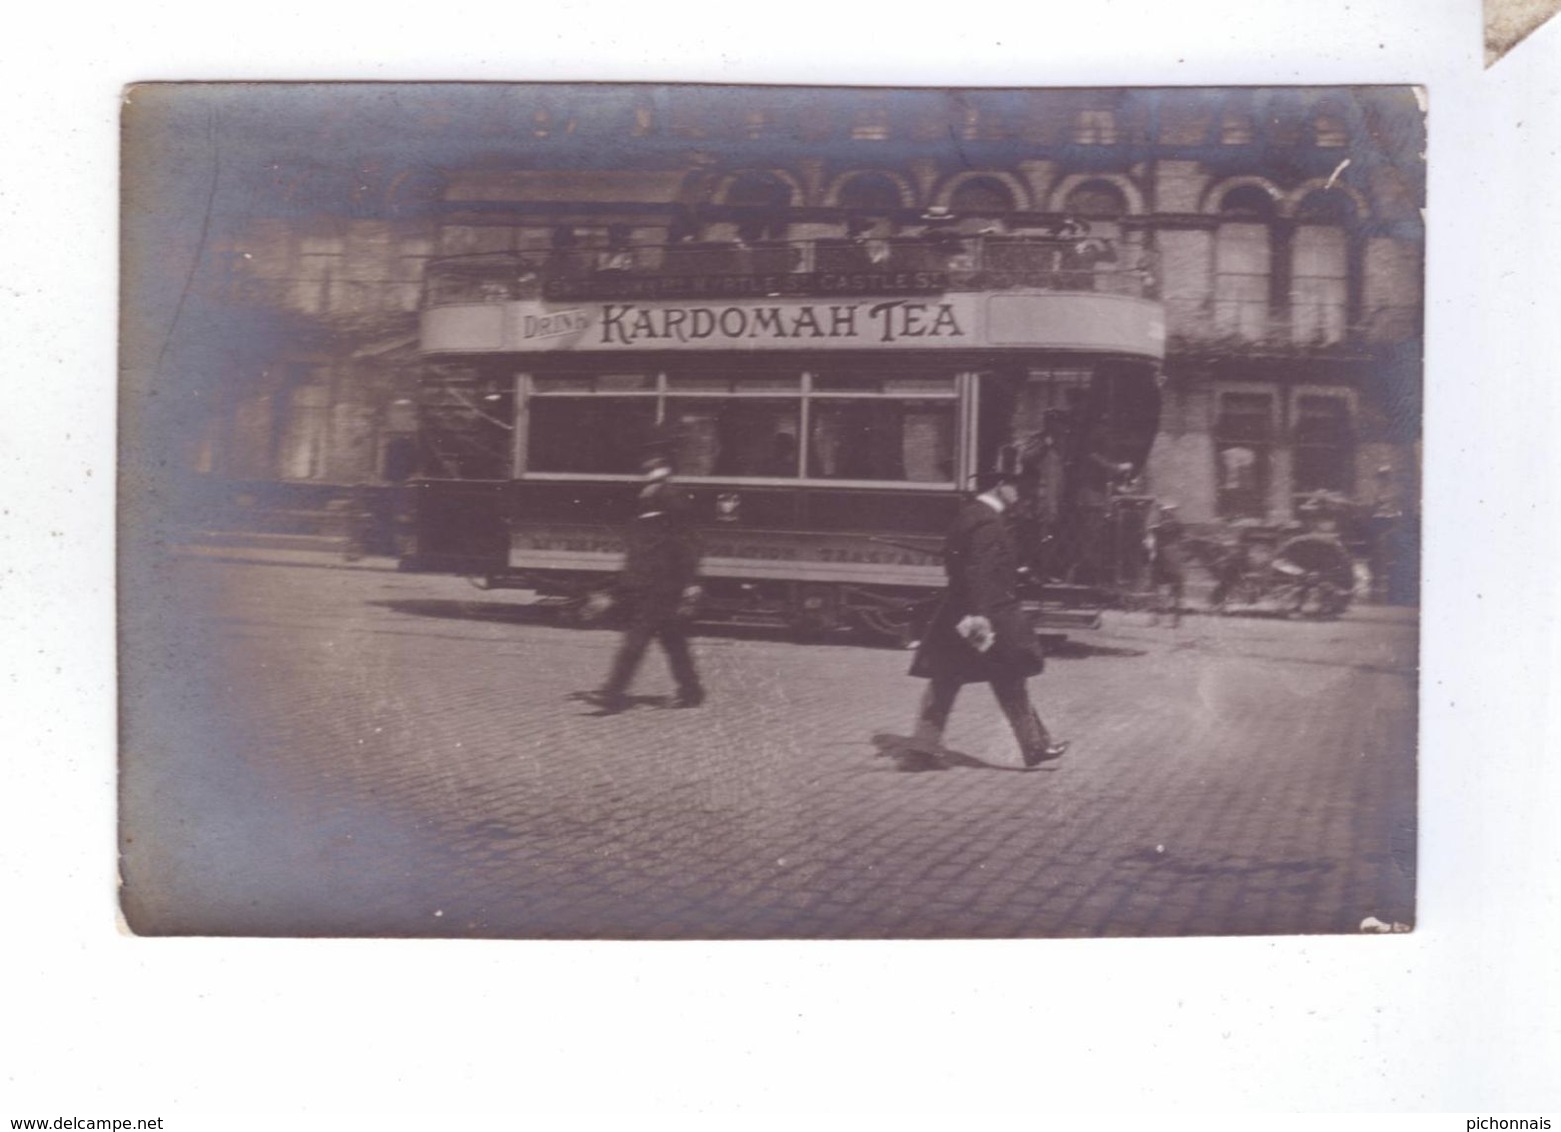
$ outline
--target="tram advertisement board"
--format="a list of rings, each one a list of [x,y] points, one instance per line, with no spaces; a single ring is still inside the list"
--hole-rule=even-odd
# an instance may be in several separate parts
[[[1053,348],[1103,350],[1159,359],[1164,353],[1164,317],[1157,303],[1116,294],[1003,292],[995,294],[972,293],[837,301],[792,298],[736,299],[720,302],[615,301],[559,305],[535,301],[459,304],[424,311],[421,346],[429,353],[652,350],[935,349],[1047,345]]]

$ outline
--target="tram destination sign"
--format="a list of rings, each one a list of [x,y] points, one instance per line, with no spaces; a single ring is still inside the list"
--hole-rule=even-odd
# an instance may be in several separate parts
[[[641,275],[600,273],[588,279],[551,278],[543,285],[543,294],[549,301],[573,301],[801,297],[851,297],[942,294],[950,287],[948,273],[937,271],[817,271],[804,273]]]

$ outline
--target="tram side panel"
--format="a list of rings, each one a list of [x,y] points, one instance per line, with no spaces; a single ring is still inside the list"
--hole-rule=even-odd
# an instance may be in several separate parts
[[[703,583],[708,614],[823,630],[855,626],[893,635],[909,630],[922,608],[944,584],[938,544],[957,507],[957,494],[797,487],[711,485],[683,484],[701,542]],[[622,526],[630,517],[639,486],[631,483],[517,481],[510,490],[508,580],[569,601],[609,586],[622,561]]]

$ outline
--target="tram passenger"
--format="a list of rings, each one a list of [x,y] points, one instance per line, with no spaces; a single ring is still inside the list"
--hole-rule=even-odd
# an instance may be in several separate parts
[[[774,434],[764,474],[777,477],[796,477],[798,473],[798,446],[796,436],[789,432],[779,431]]]
[[[1118,481],[1133,474],[1133,465],[1117,461],[1107,453],[1105,437],[1094,435],[1078,470],[1077,515],[1079,547],[1079,574],[1073,580],[1096,585],[1105,585],[1115,580],[1116,570],[1112,558],[1112,502]]]
[[[689,521],[687,496],[671,482],[671,461],[665,454],[654,453],[642,464],[646,482],[638,497],[637,513],[625,532],[626,555],[614,598],[628,620],[607,680],[598,691],[581,694],[579,698],[595,704],[605,713],[617,713],[629,706],[628,688],[652,638],[660,641],[678,690],[672,706],[687,709],[701,705],[705,697],[688,641],[687,625],[700,592],[697,580],[699,561],[698,539]]]
[[[1017,741],[1024,766],[1030,769],[1063,756],[1069,743],[1054,742],[1030,700],[1026,681],[1045,666],[1040,644],[1018,598],[1019,560],[1004,516],[1019,503],[1023,476],[1016,465],[1011,470],[980,478],[980,494],[962,507],[944,542],[944,558],[949,586],[914,658],[909,674],[928,680],[918,712],[912,747],[934,753],[939,749],[954,701],[964,683],[989,683]]]

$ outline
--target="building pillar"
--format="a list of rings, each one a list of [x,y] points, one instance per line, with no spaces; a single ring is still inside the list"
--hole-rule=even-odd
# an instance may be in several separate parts
[[[822,203],[824,190],[823,161],[817,158],[802,158],[797,163],[804,195],[802,207],[814,207]]]
[[[1019,163],[1019,173],[1029,192],[1031,203],[1031,208],[1035,211],[1046,211],[1048,198],[1056,178],[1056,163],[1048,160],[1026,160]]]
[[[931,205],[939,174],[938,162],[927,159],[913,159],[909,164],[910,173],[920,202],[924,205]]]

